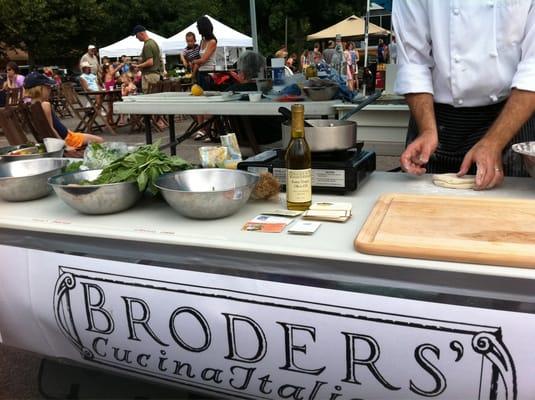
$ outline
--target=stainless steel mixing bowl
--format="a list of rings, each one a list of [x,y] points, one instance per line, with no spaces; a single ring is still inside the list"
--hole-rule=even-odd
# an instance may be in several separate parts
[[[66,204],[80,212],[87,214],[109,214],[119,212],[127,209],[131,207],[138,201],[142,194],[139,190],[136,182],[127,182],[110,184],[94,185],[80,185],[81,182],[95,180],[99,175],[102,170],[89,170],[79,172],[64,174],[49,178],[49,183],[57,194]]]
[[[303,88],[304,92],[310,100],[315,101],[327,101],[332,99],[337,93],[340,88],[336,85],[331,85],[329,86],[308,86]]]
[[[63,157],[64,149],[57,150],[57,151],[41,153],[32,154],[24,155],[8,155],[9,152],[16,150],[34,146],[22,145],[15,146],[8,146],[0,148],[0,162],[8,162],[26,160],[32,159],[47,158],[52,158]]]
[[[238,211],[248,200],[259,179],[257,175],[242,171],[217,168],[213,169],[195,169],[171,173],[163,175],[157,180],[156,185],[169,205],[184,216],[197,219],[215,219],[228,216]]]
[[[528,172],[531,177],[535,178],[535,141],[527,142],[519,143],[512,145],[512,150],[522,155],[524,165]]]
[[[68,164],[70,160],[58,158],[54,159],[50,158],[40,158],[32,160],[23,160],[6,163],[0,163],[0,196],[3,200],[10,201],[27,201],[37,199],[45,196],[49,194],[51,189],[47,183],[49,177],[59,174],[62,168]]]

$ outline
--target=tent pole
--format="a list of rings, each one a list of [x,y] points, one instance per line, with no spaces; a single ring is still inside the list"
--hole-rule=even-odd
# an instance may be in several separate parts
[[[368,36],[369,28],[370,6],[370,0],[366,0],[366,8],[365,29],[365,51],[364,68],[364,72],[366,72],[366,69],[368,65]],[[366,86],[365,79],[362,80],[364,80],[363,89],[363,95],[366,95]]]
[[[257,27],[256,22],[256,17],[255,0],[250,0],[250,9],[251,27],[253,43],[253,49],[256,53],[257,52],[259,51],[258,42]]]
[[[287,52],[288,50],[288,41],[287,43],[288,35],[288,19],[286,15],[285,18],[285,47]]]

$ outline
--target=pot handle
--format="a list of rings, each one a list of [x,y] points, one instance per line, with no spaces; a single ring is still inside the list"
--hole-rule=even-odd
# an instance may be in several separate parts
[[[286,120],[287,121],[291,121],[291,111],[288,109],[284,107],[279,107],[278,111]]]
[[[377,99],[382,95],[382,91],[377,91],[372,95],[370,96],[360,103],[359,103],[357,107],[349,112],[341,118],[339,119],[342,120],[346,120],[365,107],[376,100]]]
[[[291,123],[291,111],[284,107],[279,107],[278,111],[285,119],[284,123],[285,122]],[[315,126],[311,124],[305,119],[304,123],[305,127],[313,127]]]

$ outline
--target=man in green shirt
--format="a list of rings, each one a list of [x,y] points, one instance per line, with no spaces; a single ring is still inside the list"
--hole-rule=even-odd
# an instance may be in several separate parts
[[[141,55],[143,61],[136,66],[142,70],[142,91],[147,94],[148,90],[149,84],[154,84],[161,80],[161,52],[159,47],[155,40],[151,39],[146,32],[146,28],[140,25],[136,25],[133,30],[133,34],[136,38],[144,43]]]

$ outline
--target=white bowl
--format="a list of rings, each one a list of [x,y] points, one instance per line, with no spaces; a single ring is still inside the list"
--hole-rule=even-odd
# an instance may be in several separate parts
[[[249,101],[252,102],[259,102],[261,99],[262,94],[260,93],[249,93]]]
[[[45,138],[44,137],[43,142],[48,152],[58,151],[64,148],[65,142],[63,139],[53,138]]]

